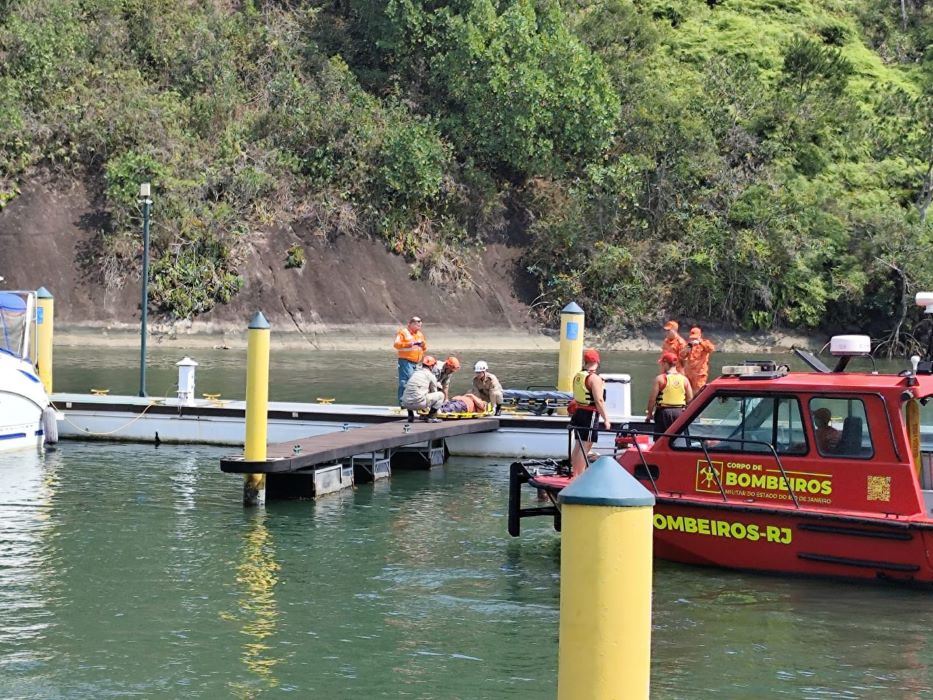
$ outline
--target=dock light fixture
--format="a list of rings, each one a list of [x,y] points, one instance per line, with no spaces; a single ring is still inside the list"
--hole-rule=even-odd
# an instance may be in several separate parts
[[[150,182],[140,183],[138,203],[142,205],[143,211],[143,258],[141,283],[141,317],[140,368],[140,380],[139,397],[146,397],[146,352],[147,330],[148,294],[149,260],[150,216],[150,212],[152,203]]]

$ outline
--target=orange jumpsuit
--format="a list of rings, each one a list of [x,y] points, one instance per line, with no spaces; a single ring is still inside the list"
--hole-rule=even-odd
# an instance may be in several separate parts
[[[695,345],[686,345],[681,356],[684,368],[684,373],[690,382],[695,394],[707,384],[709,369],[709,355],[716,350],[714,344],[705,339],[701,339]]]
[[[662,343],[662,347],[661,351],[662,355],[667,352],[673,353],[678,359],[676,367],[678,371],[683,372],[683,366],[682,353],[687,345],[685,339],[680,335],[676,333],[673,338],[665,337]]]

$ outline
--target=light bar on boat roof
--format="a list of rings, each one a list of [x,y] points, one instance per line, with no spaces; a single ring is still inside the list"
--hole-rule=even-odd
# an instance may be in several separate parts
[[[746,360],[742,364],[736,365],[727,365],[722,367],[722,376],[735,376],[741,378],[756,378],[763,379],[784,376],[787,372],[786,364],[778,366],[773,360]]]

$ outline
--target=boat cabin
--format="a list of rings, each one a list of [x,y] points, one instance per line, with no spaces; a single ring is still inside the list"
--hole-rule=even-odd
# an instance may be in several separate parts
[[[929,453],[920,454],[919,406],[933,396],[933,374],[929,366],[897,374],[833,371],[793,372],[769,362],[750,362],[730,367],[699,394],[675,424],[647,450],[630,449],[619,460],[655,492],[750,504],[765,503],[780,507],[871,512],[908,517],[927,517],[933,504],[933,484]],[[846,337],[841,344],[834,340],[835,353],[847,358],[862,353],[840,348],[853,337]],[[912,411],[914,427],[908,426]]]

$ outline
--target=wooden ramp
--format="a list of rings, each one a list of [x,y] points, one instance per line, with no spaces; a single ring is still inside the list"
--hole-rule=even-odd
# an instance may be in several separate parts
[[[491,417],[427,423],[418,421],[409,424],[404,420],[371,425],[346,431],[339,431],[282,443],[268,444],[266,461],[246,461],[242,454],[221,458],[221,470],[228,473],[283,474],[312,470],[316,467],[359,455],[370,454],[466,434],[493,431],[499,429],[499,418]]]

